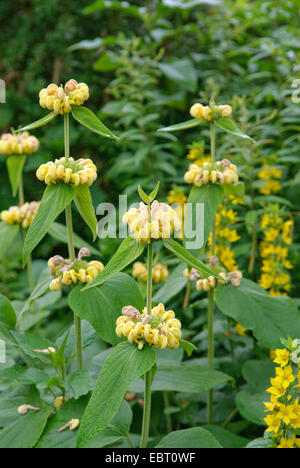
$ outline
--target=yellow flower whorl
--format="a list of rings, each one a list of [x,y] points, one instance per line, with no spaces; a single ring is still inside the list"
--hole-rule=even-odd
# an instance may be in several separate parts
[[[155,284],[157,284],[161,282],[165,282],[169,275],[168,268],[166,265],[159,264],[155,264],[152,270],[152,278]],[[133,271],[132,273],[133,277],[140,281],[148,282],[147,281],[147,270],[146,265],[140,262],[136,262],[133,266]]]
[[[123,315],[118,318],[116,322],[116,334],[120,337],[125,336],[130,343],[136,343],[141,350],[146,344],[155,348],[168,349],[166,348],[177,349],[181,338],[181,324],[179,320],[175,318],[175,314],[173,310],[166,311],[164,304],[160,304],[153,308],[150,315],[147,315],[147,311],[146,307],[140,315],[137,310],[130,306],[123,307]]]
[[[164,203],[160,203],[155,200],[151,205],[150,213],[147,206],[141,202],[139,208],[132,208],[123,216],[123,223],[128,224],[130,231],[134,236],[137,242],[142,243],[146,243],[153,239],[157,240],[160,239],[168,238],[176,231],[180,231],[181,227],[181,223],[174,210],[168,205]]]
[[[0,154],[7,155],[23,155],[31,154],[37,151],[40,145],[39,141],[36,137],[31,135],[27,132],[24,132],[18,135],[14,135],[10,133],[6,133],[1,136],[0,143]]]
[[[60,114],[69,113],[72,109],[73,105],[79,106],[83,104],[89,97],[89,90],[88,86],[84,83],[80,83],[78,84],[76,80],[72,79],[66,83],[64,87],[60,86],[59,88],[56,84],[51,84],[46,88],[42,89],[39,94],[39,98],[41,107],[46,108]]]
[[[193,118],[200,119],[204,119],[208,121],[212,121],[214,118],[221,119],[219,118],[224,118],[230,116],[232,113],[232,109],[230,105],[211,106],[204,106],[200,103],[196,103],[191,107],[190,112],[190,113]]]
[[[82,158],[76,161],[71,157],[67,159],[63,157],[54,161],[50,161],[46,164],[40,166],[36,173],[37,178],[41,181],[43,181],[48,185],[55,184],[59,181],[66,183],[70,183],[76,186],[83,185],[91,186],[97,178],[97,169],[92,160]]]
[[[185,181],[189,184],[193,184],[198,187],[210,183],[217,184],[215,183],[224,184],[235,184],[239,180],[237,172],[237,167],[228,160],[224,159],[225,160],[214,162],[205,162],[201,168],[196,164],[191,164],[188,171],[184,177]]]
[[[93,260],[89,262],[81,260],[79,253],[79,258],[73,262],[58,256],[53,257],[49,259],[48,264],[51,274],[55,277],[50,284],[50,291],[56,291],[62,289],[63,284],[68,286],[75,285],[79,282],[83,284],[87,284],[94,280],[99,273],[104,270],[104,266],[101,262]],[[89,251],[88,253],[83,256],[89,256]]]
[[[13,206],[6,210],[2,211],[0,216],[2,221],[10,225],[19,224],[25,229],[30,226],[36,214],[40,204],[40,202],[32,202],[30,203],[26,203],[21,206]]]

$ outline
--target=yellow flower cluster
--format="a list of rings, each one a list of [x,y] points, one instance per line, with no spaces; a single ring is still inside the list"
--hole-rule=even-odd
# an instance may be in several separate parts
[[[52,276],[56,278],[50,282],[50,291],[56,291],[62,289],[63,284],[68,286],[77,284],[78,283],[87,284],[94,280],[97,275],[104,269],[104,265],[98,261],[92,261],[88,262],[81,259],[90,256],[89,249],[83,248],[79,251],[78,258],[72,262],[69,260],[57,255],[49,259],[48,264]]]
[[[182,190],[171,190],[169,193],[167,200],[169,205],[177,204],[183,207],[186,202],[187,202],[187,198],[185,194],[184,194]]]
[[[36,137],[31,135],[27,132],[24,132],[18,135],[14,135],[10,133],[6,133],[1,136],[0,143],[0,154],[7,155],[24,155],[31,154],[37,151],[39,147],[39,141]]]
[[[141,315],[138,310],[131,306],[127,306],[123,308],[122,313],[123,315],[118,318],[116,322],[116,334],[120,337],[125,336],[130,343],[136,343],[141,350],[146,344],[155,348],[168,349],[166,348],[174,349],[178,348],[181,336],[181,324],[179,320],[175,318],[175,313],[171,310],[166,311],[164,304],[160,304],[153,308],[150,315],[147,314],[147,308],[145,308]]]
[[[84,83],[79,83],[79,85],[75,79],[71,79],[63,86],[58,87],[57,85],[52,83],[48,87],[41,90],[39,94],[40,103],[41,107],[46,108],[60,114],[69,113],[74,105],[79,106],[83,104],[89,97],[89,90],[88,86]]]
[[[44,181],[47,185],[54,184],[60,181],[61,182],[73,184],[77,186],[82,184],[91,186],[97,178],[97,169],[94,163],[89,159],[83,159],[75,160],[71,157],[67,159],[63,157],[47,163],[40,166],[36,173],[37,178],[41,181]]]
[[[213,120],[227,117],[231,115],[232,113],[232,109],[230,105],[212,106],[204,106],[200,103],[196,103],[191,107],[190,112],[191,116],[198,119],[204,119],[208,121],[212,121]]]
[[[266,432],[272,433],[272,439],[276,442],[277,448],[293,448],[300,447],[300,438],[296,438],[296,431],[300,429],[300,413],[299,396],[296,394],[300,387],[300,372],[294,364],[293,359],[294,353],[290,353],[287,349],[278,349],[274,351],[274,362],[278,365],[275,369],[276,374],[274,378],[271,378],[271,386],[267,390],[270,395],[270,402],[265,402],[266,412],[271,413],[266,416],[264,420],[267,425]],[[294,340],[294,342],[298,345],[299,340]]]
[[[161,282],[165,282],[169,275],[168,269],[167,265],[157,264],[153,266],[152,273],[152,278],[155,284],[157,284]],[[147,270],[146,265],[140,262],[136,262],[133,266],[133,271],[132,273],[133,277],[140,281],[148,282],[147,281]]]
[[[233,164],[227,159],[223,159],[222,161],[212,162],[206,162],[200,167],[196,164],[191,164],[189,168],[184,177],[185,181],[189,184],[193,184],[198,187],[208,183],[231,184],[235,184],[238,180],[237,167]]]
[[[227,273],[223,272],[218,273],[218,275],[223,279],[221,280],[217,279],[213,276],[208,276],[208,278],[200,279],[197,281],[196,285],[196,289],[199,291],[209,291],[209,290],[214,288],[219,284],[225,284],[230,283],[237,288],[240,284],[242,277],[242,273],[238,270]]]
[[[217,244],[215,248],[215,253],[219,258],[221,262],[227,270],[232,271],[239,269],[234,258],[234,253],[231,247],[231,244],[236,242],[241,238],[238,234],[236,229],[230,227],[238,222],[238,216],[237,212],[232,209],[227,202],[224,202],[217,211],[216,216],[216,234]],[[208,245],[211,246],[212,235],[210,234],[208,241]]]
[[[31,224],[39,208],[40,202],[30,202],[25,204],[21,206],[15,206],[11,207],[7,210],[1,211],[1,220],[6,223],[11,225],[16,224],[21,224],[24,229],[28,228]]]
[[[262,259],[261,276],[258,283],[265,289],[268,290],[270,295],[274,296],[285,295],[291,290],[290,275],[286,270],[291,269],[292,265],[288,259],[288,246],[292,241],[293,220],[284,221],[283,217],[279,215],[278,206],[273,206],[272,210],[263,214],[261,221],[261,226],[264,231],[264,238],[260,245],[260,254]]]
[[[260,171],[258,173],[258,177],[261,179],[265,181],[264,186],[259,189],[259,192],[265,195],[270,195],[270,194],[279,192],[282,188],[278,179],[280,179],[282,175],[282,171],[280,169],[269,167],[271,166],[265,165],[264,165]]]
[[[160,203],[155,199],[149,207],[142,202],[141,202],[138,209],[136,208],[132,208],[124,215],[123,220],[124,224],[128,224],[130,231],[138,243],[146,243],[153,239],[155,240],[168,238],[176,231],[180,231],[181,227],[181,223],[175,212],[168,204]]]

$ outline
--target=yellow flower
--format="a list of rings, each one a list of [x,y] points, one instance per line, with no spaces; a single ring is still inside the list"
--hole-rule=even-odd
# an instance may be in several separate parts
[[[279,388],[281,386],[284,388],[288,388],[290,384],[294,382],[295,378],[293,374],[293,370],[291,365],[287,365],[289,366],[283,367],[285,368],[279,367],[276,368],[276,377],[275,379],[278,384]]]
[[[2,211],[0,216],[2,221],[6,223],[11,225],[16,224],[20,224],[26,230],[31,224],[38,210],[40,202],[32,202],[30,203],[26,203],[21,206],[15,206],[11,207],[7,210]]]
[[[240,324],[239,323],[235,326],[237,333],[241,336],[245,336],[246,334],[247,329]]]
[[[138,243],[146,243],[150,241],[150,239],[162,239],[169,238],[175,231],[179,232],[182,226],[181,222],[173,209],[168,205],[154,200],[149,210],[147,205],[140,203],[139,209],[132,208],[124,215],[123,220],[124,224],[128,224],[130,231]]]
[[[273,352],[275,353],[275,357],[273,360],[273,362],[281,366],[281,367],[285,367],[288,364],[289,360],[289,356],[290,358],[288,351],[285,349],[277,349]]]
[[[264,187],[260,188],[259,191],[261,193],[265,195],[270,195],[270,194],[279,192],[281,189],[282,188],[279,181],[275,180],[271,181],[266,181]]]
[[[282,233],[281,235],[283,240],[285,244],[290,245],[292,242],[292,236],[293,224],[294,224],[292,220],[287,220],[283,225],[282,229]]]
[[[62,158],[51,161],[46,164],[41,165],[35,174],[39,180],[44,181],[47,185],[54,184],[61,182],[73,184],[74,186],[83,185],[91,186],[97,178],[97,169],[91,159],[80,159],[76,161],[72,157],[67,159],[63,156]]]
[[[269,414],[271,415],[267,415],[265,419],[264,417],[264,420],[268,426],[266,430],[268,432],[273,432],[276,434],[279,430],[281,424],[275,414]]]
[[[40,145],[39,140],[35,136],[31,136],[28,132],[23,132],[23,133],[16,135],[10,133],[6,133],[1,136],[0,143],[0,154],[7,155],[16,155],[27,154],[25,155],[31,154],[37,151]]]
[[[279,410],[276,414],[276,418],[281,421],[282,420],[286,425],[290,425],[294,419],[295,420],[297,417],[295,410],[295,405],[287,405],[280,403],[279,404]]]
[[[280,440],[280,444],[276,447],[279,448],[294,448],[295,442],[294,436],[292,439],[285,439],[283,436]]]
[[[48,87],[41,90],[39,94],[40,102],[41,107],[46,108],[60,114],[68,113],[72,110],[72,106],[77,105],[82,105],[89,97],[89,90],[88,86],[84,83],[80,83],[78,84],[76,80],[72,79],[66,83],[64,89],[62,86],[58,87],[57,85],[52,83]]]
[[[204,163],[202,167],[200,167],[196,164],[191,164],[189,168],[184,177],[185,181],[189,184],[193,184],[198,187],[208,183],[231,184],[235,184],[238,180],[237,167],[231,163],[228,159],[224,159],[221,161]]]
[[[166,348],[174,349],[178,348],[181,335],[181,325],[180,321],[176,319],[174,311],[170,310],[166,311],[164,304],[160,304],[151,310],[151,315],[148,315],[146,307],[143,311],[142,314],[132,306],[127,306],[123,308],[122,313],[123,315],[118,318],[116,322],[116,334],[120,337],[125,336],[130,343],[136,343],[141,350],[146,344],[155,348],[167,349]]]
[[[152,270],[152,278],[155,284],[156,283],[165,282],[169,275],[168,268],[166,265],[159,264],[155,264]],[[133,266],[133,269],[132,276],[138,280],[146,282],[147,280],[147,270],[146,265],[140,262],[136,262]]]
[[[172,190],[171,190],[167,199],[169,205],[176,204],[182,205],[182,206],[186,203],[187,199],[187,198],[183,192],[182,191]]]

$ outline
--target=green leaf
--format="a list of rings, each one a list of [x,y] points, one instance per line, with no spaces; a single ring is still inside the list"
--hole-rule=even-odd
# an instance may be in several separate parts
[[[19,186],[20,181],[22,174],[23,168],[25,164],[26,160],[26,156],[22,155],[15,155],[17,156],[12,156],[8,157],[7,162],[7,167],[10,181],[12,189],[13,197],[15,197],[17,193]]]
[[[216,273],[215,273],[209,268],[197,259],[189,252],[182,246],[173,239],[163,239],[163,245],[176,256],[189,265],[194,268],[203,273],[207,275],[211,275],[215,277],[220,279]]]
[[[40,396],[38,391],[35,386],[31,385],[22,385],[15,388],[11,392],[6,392],[4,397],[0,399],[0,415],[1,427],[5,428],[19,419],[18,407],[25,403],[39,408],[40,402]],[[0,438],[1,440],[1,433]]]
[[[237,393],[236,398],[236,403],[239,411],[242,416],[247,420],[255,424],[260,425],[265,425],[264,418],[266,417],[265,408],[263,404],[264,401],[269,401],[269,397],[267,393],[263,391],[263,392],[252,394],[245,390],[244,390]]]
[[[0,448],[33,448],[40,438],[45,428],[49,417],[54,410],[50,405],[38,411],[29,411],[25,416],[18,415],[18,418],[1,432],[0,439]]]
[[[186,121],[181,123],[158,129],[158,132],[171,132],[189,129],[189,128],[193,128],[202,124],[204,122],[203,118],[202,120],[198,119],[191,119],[193,120]]]
[[[18,133],[31,130],[45,125],[47,124],[55,118],[58,114],[54,112],[52,112],[50,113],[41,119],[23,127],[17,130],[16,133]]]
[[[144,203],[148,205],[149,204],[151,203],[151,199],[144,191],[140,185],[138,187],[138,192],[141,199]]]
[[[158,193],[160,186],[160,181],[158,181],[155,187],[152,192],[151,192],[149,196],[151,200],[151,201],[155,200],[156,197]]]
[[[49,347],[54,347],[54,343],[38,334],[37,333],[33,335],[29,334],[24,334],[16,332],[12,332],[13,335],[17,343],[26,355],[34,359],[38,359],[44,362],[49,362],[49,356],[38,353],[33,350],[37,349],[45,349]]]
[[[255,283],[247,279],[243,279],[240,286],[236,288],[232,285],[220,286],[216,289],[215,297],[218,308],[226,315],[234,319],[247,329],[252,330],[256,338],[265,346],[269,349],[281,347],[281,337],[285,337],[290,336],[294,339],[300,336],[300,313],[294,301],[288,297],[272,297],[263,289]]]
[[[16,315],[14,310],[10,302],[4,295],[0,294],[0,324],[3,324],[10,328],[14,328],[16,324]]]
[[[52,236],[52,237],[60,242],[67,244],[68,244],[67,235],[67,231],[66,226],[63,225],[57,222],[54,222],[50,227],[48,231],[48,234]],[[73,233],[74,246],[78,249],[81,249],[82,247],[86,247],[90,250],[91,254],[99,256],[99,251],[94,247],[79,236],[77,234]]]
[[[77,370],[70,375],[67,380],[67,387],[69,390],[73,395],[75,399],[77,399],[82,396],[87,394],[90,391],[92,383],[90,372],[87,370]]]
[[[91,196],[90,191],[87,185],[80,185],[74,188],[74,194],[75,192],[74,200],[77,208],[82,218],[90,229],[92,233],[94,241],[96,239],[97,233],[97,220],[94,209]]]
[[[143,253],[145,245],[137,243],[135,239],[130,236],[124,240],[115,254],[108,263],[102,272],[86,287],[82,290],[86,290],[102,284],[106,281],[114,276],[125,268],[130,264]]]
[[[49,289],[50,285],[50,283],[53,278],[48,267],[44,269],[43,269],[41,273],[37,283],[33,291],[30,296],[25,302],[23,307],[18,318],[18,321],[20,321],[24,312],[30,309],[30,305],[37,299],[45,293]]]
[[[229,381],[231,377],[219,371],[213,370],[197,365],[190,366],[184,365],[177,366],[175,365],[169,366],[159,365],[152,384],[152,391],[173,391],[193,393],[200,393],[211,389],[219,385]],[[143,382],[140,380],[133,384],[130,389],[132,391],[139,392],[143,391]]]
[[[216,125],[221,129],[236,136],[240,137],[244,139],[247,139],[251,141],[255,141],[252,138],[242,132],[231,119],[227,118],[223,118],[216,121]]]
[[[204,203],[204,243],[203,248],[206,244],[210,233],[212,231],[215,214],[218,207],[222,202],[224,197],[224,191],[222,185],[212,184],[206,184],[200,187],[193,186],[188,199],[188,203],[196,204],[197,203]]]
[[[197,350],[197,347],[192,343],[188,341],[184,340],[180,340],[180,348],[184,349],[189,357],[192,355],[193,351]]]
[[[222,448],[222,447],[212,434],[204,429],[199,427],[194,428],[181,430],[172,432],[163,438],[155,448],[217,448]]]
[[[86,127],[92,131],[102,136],[113,139],[118,139],[118,137],[111,132],[98,118],[91,110],[85,107],[81,106],[74,106],[72,110],[72,114],[75,119],[82,125]]]
[[[67,401],[59,411],[57,411],[55,415],[51,416],[44,431],[42,436],[35,447],[36,448],[75,448],[78,432],[77,430],[73,431],[67,430],[60,432],[57,431],[73,418],[81,420],[89,399],[89,396],[84,396],[77,400],[73,399]]]
[[[181,264],[176,267],[172,272],[164,284],[157,292],[154,296],[153,299],[154,302],[160,303],[160,302],[165,304],[171,299],[183,290],[186,285],[188,280],[183,274],[183,273],[186,268],[186,265]]]
[[[238,182],[235,184],[225,184],[223,185],[224,191],[226,196],[231,195],[232,195],[235,197],[239,197],[243,199],[245,191],[245,184],[242,182]]]
[[[0,222],[0,260],[3,258],[18,233],[20,228],[18,224],[12,225],[8,224],[4,222]]]
[[[122,402],[125,393],[129,387],[135,380],[143,375],[152,368],[155,363],[156,356],[154,350],[147,346],[141,350],[127,342],[123,342],[116,346],[106,361],[99,376],[96,386],[83,418],[78,435],[77,447],[83,447],[92,440],[106,428],[116,414]]]
[[[74,313],[81,318],[86,320],[91,324],[102,339],[113,345],[119,344],[120,340],[115,332],[116,324],[116,320],[122,313],[123,306],[131,305],[141,311],[144,306],[143,298],[135,281],[130,277],[124,273],[120,273],[100,286],[81,292],[79,287],[75,287],[69,295],[69,304]]]
[[[224,448],[244,448],[247,444],[250,441],[247,439],[239,436],[219,426],[207,425],[208,426],[204,426],[204,429],[210,432],[217,440],[221,445]]]
[[[276,448],[276,442],[271,439],[257,438],[250,442],[245,448],[250,449],[259,449]]]
[[[47,187],[42,198],[38,211],[31,225],[30,226],[25,239],[23,251],[23,264],[26,264],[28,258],[32,251],[47,233],[51,225],[62,211],[71,203],[74,196],[74,190],[72,186],[68,184],[61,183],[56,185],[52,184]]]

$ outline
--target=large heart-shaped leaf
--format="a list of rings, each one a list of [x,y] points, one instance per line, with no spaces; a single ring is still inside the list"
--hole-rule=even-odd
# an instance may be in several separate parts
[[[197,427],[189,429],[185,429],[172,432],[163,438],[156,447],[157,448],[217,448],[222,448],[222,447],[212,434],[204,429],[200,427]]]
[[[113,139],[118,139],[118,137],[111,132],[99,119],[91,110],[85,107],[81,106],[74,106],[72,110],[72,114],[75,119],[82,125],[86,127],[92,131],[102,136]]]
[[[14,328],[16,324],[16,315],[14,310],[10,302],[4,295],[0,294],[0,324],[3,324],[10,328]]]
[[[219,286],[216,291],[216,302],[219,309],[226,315],[232,318],[248,329],[253,331],[256,338],[265,346],[270,349],[282,346],[281,339],[290,336],[297,339],[300,335],[300,313],[294,301],[288,297],[272,297],[263,289],[255,283],[244,278],[238,288],[231,285]]]
[[[111,421],[119,409],[126,391],[133,382],[147,372],[154,366],[156,358],[154,350],[148,346],[140,351],[136,346],[126,342],[122,342],[114,348],[113,352],[110,354],[103,367],[90,401],[83,417],[78,436],[77,447],[83,447],[105,429]]]
[[[130,277],[122,272],[118,274],[100,286],[81,292],[80,287],[75,287],[69,296],[69,304],[74,313],[81,318],[86,320],[91,324],[102,339],[113,345],[119,344],[120,340],[115,333],[116,323],[116,319],[121,315],[123,306],[131,305],[141,311],[144,306],[143,298],[135,281]]]
[[[40,241],[41,241],[48,231],[51,225],[62,211],[71,203],[74,196],[74,190],[72,186],[68,184],[61,183],[56,185],[52,184],[47,187],[42,198],[40,206],[34,219],[30,226],[25,239],[23,251],[23,263],[25,265],[30,254]]]

